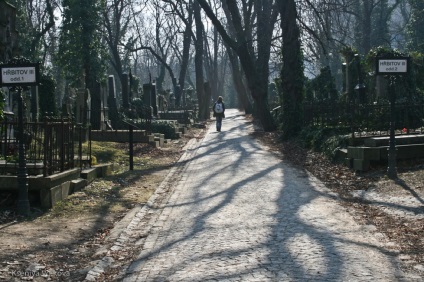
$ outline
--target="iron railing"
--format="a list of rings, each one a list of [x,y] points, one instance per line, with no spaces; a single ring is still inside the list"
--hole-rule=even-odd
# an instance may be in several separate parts
[[[25,155],[28,172],[30,174],[42,174],[46,176],[77,167],[83,168],[91,165],[91,148],[90,127],[74,123],[70,118],[59,118],[47,117],[41,122],[24,122],[24,133]],[[1,155],[0,166],[0,175],[11,174],[15,174],[18,166],[18,145],[17,134],[18,128],[16,120],[10,117],[4,119],[0,124]]]
[[[390,104],[359,104],[334,103],[330,104],[304,104],[304,125],[309,126],[344,128],[350,131],[353,137],[368,136],[385,136],[389,135],[390,125]],[[422,134],[424,131],[424,104],[396,104],[394,113],[395,117],[395,130],[396,134]]]

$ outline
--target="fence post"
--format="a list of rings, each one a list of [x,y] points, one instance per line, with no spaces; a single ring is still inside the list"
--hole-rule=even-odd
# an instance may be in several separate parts
[[[391,179],[396,179],[397,177],[396,160],[396,155],[395,132],[395,104],[396,100],[395,85],[395,80],[393,76],[389,76],[389,85],[390,107],[390,135],[388,153],[388,163],[387,176]]]
[[[60,125],[61,129],[60,135],[61,133],[60,151],[60,157],[61,155],[60,164],[60,170],[61,172],[65,171],[65,129],[65,125],[63,117],[62,116],[61,121]]]
[[[129,159],[130,167],[131,172],[134,169],[133,156],[134,155],[133,150],[133,125],[129,125],[129,153],[130,161]]]
[[[22,88],[18,86],[18,118],[19,138],[18,142],[19,160],[18,173],[17,177],[19,190],[19,195],[17,207],[18,211],[21,215],[29,215],[30,211],[30,208],[28,194],[28,178],[26,162],[25,153],[25,140],[23,114],[23,105]]]

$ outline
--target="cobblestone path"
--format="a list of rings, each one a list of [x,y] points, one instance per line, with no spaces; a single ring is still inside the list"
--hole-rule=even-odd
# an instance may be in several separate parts
[[[192,145],[187,152],[181,179],[176,183],[168,200],[151,211],[158,215],[145,238],[139,243],[142,251],[127,269],[124,281],[419,281],[420,278],[406,277],[398,267],[397,255],[385,245],[385,240],[373,234],[372,228],[357,224],[349,213],[338,203],[337,198],[319,181],[304,171],[292,167],[265,149],[248,135],[254,128],[238,111],[229,111],[223,122],[222,132],[216,132],[212,125],[204,139]]]

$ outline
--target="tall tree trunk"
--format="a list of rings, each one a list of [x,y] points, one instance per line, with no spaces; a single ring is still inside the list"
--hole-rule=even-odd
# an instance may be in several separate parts
[[[373,13],[373,4],[372,2],[368,0],[364,0],[362,6],[363,4],[362,17],[362,40],[360,49],[362,53],[362,54],[366,54],[370,51],[371,47],[372,22],[371,18]]]
[[[237,55],[234,52],[234,51],[229,48],[227,48],[228,50],[228,54],[232,71],[232,75],[233,81],[238,97],[239,103],[240,103],[239,108],[245,111],[246,114],[253,113],[251,112],[252,106],[248,98],[248,90],[244,83],[243,78],[243,72],[240,66]]]
[[[218,88],[219,90],[218,83],[219,85],[218,66],[218,52],[219,48],[218,43],[218,33],[216,28],[214,28],[214,39],[213,43],[214,43],[213,63],[212,71],[213,73],[210,78],[211,95],[213,95],[215,101],[219,95],[222,95],[220,94]]]
[[[166,68],[162,63],[159,67],[160,69],[158,77],[156,79],[156,93],[158,94],[162,94],[163,90],[163,84],[165,77],[166,72]]]
[[[229,58],[232,71],[233,82],[236,90],[239,103],[239,108],[245,111],[246,114],[251,114],[253,105],[250,103],[248,95],[250,94],[248,88],[243,81],[244,75],[243,71],[241,67],[237,53],[226,44],[227,51]],[[230,21],[226,24],[228,25],[229,33],[233,36],[235,36],[236,32],[234,25]],[[231,14],[228,6],[224,0],[223,5],[224,14],[225,13],[227,18],[231,18]]]
[[[194,4],[194,16],[196,28],[195,54],[196,86],[196,91],[198,100],[199,108],[199,118],[202,120],[208,119],[209,109],[209,104],[206,100],[204,88],[203,59],[204,52],[203,31],[203,26],[200,7],[197,1]]]
[[[176,105],[180,105],[181,101],[181,94],[185,86],[185,80],[186,78],[190,55],[190,48],[192,36],[193,8],[192,10],[191,5],[188,12],[188,17],[184,32],[183,47],[182,58],[181,63],[181,67],[178,80],[178,87],[174,87],[174,92],[176,100]]]
[[[297,15],[296,5],[294,0],[283,0],[285,1],[280,1],[281,25],[283,37],[283,45],[282,49],[283,61],[283,66],[281,72],[281,79],[283,95],[282,108],[283,108],[282,119],[283,133],[286,138],[296,135],[300,130],[302,126],[303,113],[301,109],[303,98],[303,56],[301,51],[300,34],[296,21]]]
[[[237,54],[239,58],[245,74],[250,92],[254,101],[254,106],[256,115],[259,119],[265,131],[273,131],[276,127],[272,116],[268,108],[267,100],[269,65],[269,60],[272,36],[273,28],[277,15],[276,10],[273,9],[273,1],[266,0],[250,2],[255,6],[255,13],[257,13],[257,45],[253,46],[251,38],[252,34],[251,24],[250,20],[251,16],[248,11],[244,11],[245,21],[242,18],[237,1],[227,0],[225,1],[228,11],[227,21],[231,21],[235,32],[235,36],[229,35],[208,4],[205,0],[197,0],[213,23],[224,40]],[[256,59],[254,50],[256,47],[258,51]]]

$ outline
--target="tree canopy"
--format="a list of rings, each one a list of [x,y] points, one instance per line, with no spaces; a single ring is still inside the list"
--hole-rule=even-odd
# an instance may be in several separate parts
[[[343,96],[346,86],[346,76],[342,68],[343,63],[347,64],[347,69],[353,72],[354,64],[351,56],[346,56],[346,50],[355,50],[362,59],[379,47],[415,55],[413,60],[422,60],[424,49],[424,2],[419,0],[372,0],[368,1],[348,0],[308,0],[304,1],[286,0],[176,0],[95,0],[91,1],[75,0],[9,0],[17,8],[20,49],[23,56],[40,62],[56,81],[54,85],[63,90],[63,85],[80,85],[83,79],[87,88],[103,80],[110,74],[118,75],[118,87],[121,83],[122,73],[129,72],[143,83],[154,81],[160,93],[170,92],[174,94],[177,106],[183,106],[182,94],[188,89],[194,89],[196,94],[188,98],[198,103],[202,113],[200,118],[208,118],[208,111],[211,101],[219,95],[227,97],[228,105],[253,113],[261,122],[265,130],[273,130],[279,127],[285,132],[296,132],[301,125],[302,105],[308,89],[308,101],[314,97],[312,91],[321,91],[327,87],[316,83],[327,83],[321,78],[331,76],[331,97]],[[276,116],[269,107],[269,84],[275,82],[278,86],[278,101],[284,113]],[[317,78],[311,85],[320,90],[305,87],[305,81]],[[58,94],[57,104],[61,102],[63,94]],[[421,84],[417,83],[418,93],[422,93]]]

